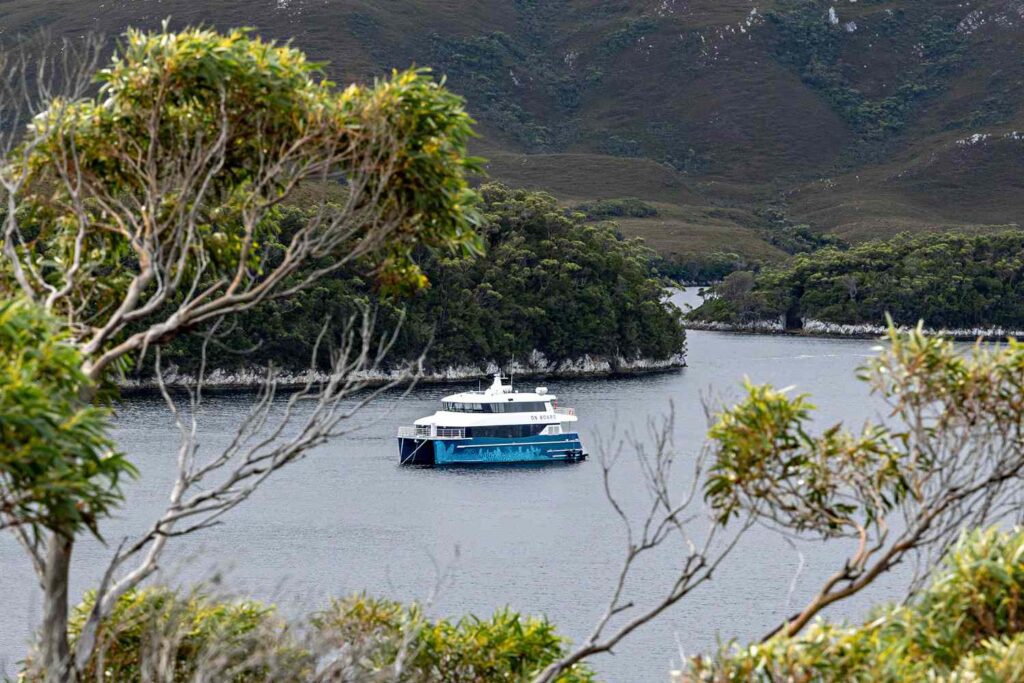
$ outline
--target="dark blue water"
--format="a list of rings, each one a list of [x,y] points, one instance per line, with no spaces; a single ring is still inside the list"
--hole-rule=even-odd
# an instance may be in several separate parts
[[[407,600],[426,600],[436,592],[430,611],[436,614],[487,613],[504,604],[526,613],[547,614],[569,637],[582,638],[602,611],[622,557],[625,537],[603,494],[597,462],[554,467],[434,470],[398,468],[394,435],[397,426],[434,411],[442,396],[466,387],[423,387],[401,402],[388,399],[369,406],[357,421],[363,428],[325,446],[273,478],[252,499],[225,518],[225,525],[173,543],[164,565],[167,581],[188,582],[222,575],[230,591],[272,601],[290,615],[324,606],[328,597],[362,591]],[[857,427],[874,412],[865,390],[852,374],[871,352],[874,342],[690,332],[688,368],[680,372],[627,379],[547,382],[561,405],[576,407],[583,439],[593,454],[615,429],[619,436],[675,409],[674,437],[680,454],[677,478],[682,489],[707,431],[701,396],[735,397],[744,377],[812,393],[823,424],[845,419]],[[756,638],[790,612],[840,561],[839,547],[801,543],[799,552],[770,531],[751,532],[712,581],[625,642],[614,655],[596,658],[592,664],[610,681],[664,681],[679,656],[713,648],[719,640]],[[142,470],[119,517],[106,525],[108,540],[141,531],[165,503],[174,466],[178,436],[161,401],[138,398],[119,410],[116,438]],[[14,540],[5,535],[0,536],[0,660],[10,673],[24,651],[40,603],[34,579]],[[248,396],[232,395],[208,398],[201,425],[201,442],[208,453],[224,440],[251,403]],[[629,588],[638,603],[655,599],[666,589],[680,557],[678,547],[667,547],[641,569]],[[76,596],[95,582],[112,550],[91,540],[80,545],[76,557]],[[636,512],[647,500],[639,470],[627,455],[615,471],[614,486],[627,508]],[[895,596],[901,587],[899,577],[889,577],[869,593],[834,610],[833,616],[860,616],[870,601]],[[804,566],[791,596],[790,588],[801,562]],[[452,574],[438,588],[438,574]]]

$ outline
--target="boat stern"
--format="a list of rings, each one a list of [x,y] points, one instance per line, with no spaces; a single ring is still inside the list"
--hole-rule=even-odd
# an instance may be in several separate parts
[[[432,440],[428,438],[422,438],[399,436],[398,440],[400,460],[400,465],[411,465],[430,466],[435,464],[434,451],[434,445]]]

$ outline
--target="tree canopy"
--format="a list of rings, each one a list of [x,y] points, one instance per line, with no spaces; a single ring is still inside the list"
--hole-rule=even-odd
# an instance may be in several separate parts
[[[68,592],[75,539],[85,526],[99,534],[97,522],[121,501],[120,477],[134,471],[105,435],[104,391],[131,365],[154,355],[182,334],[210,328],[267,302],[294,297],[345,266],[373,280],[383,292],[410,292],[427,285],[416,259],[433,253],[479,253],[477,198],[467,178],[479,165],[465,150],[473,125],[459,98],[424,70],[397,72],[372,84],[338,89],[298,48],[261,40],[250,31],[167,30],[127,32],[107,67],[92,74],[101,43],[86,40],[80,64],[49,80],[42,77],[51,55],[13,56],[0,50],[5,77],[0,83],[0,223],[4,257],[0,265],[0,356],[3,456],[0,478],[0,527],[11,528],[34,567],[43,590],[39,667],[52,682],[74,679],[91,658],[99,627],[119,598],[155,571],[168,538],[200,529],[246,498],[268,476],[338,431],[340,401],[352,391],[361,370],[378,365],[379,355],[334,356],[329,380],[301,393],[317,403],[292,441],[271,437],[198,463],[199,449],[184,427],[167,508],[142,535],[116,548],[72,654],[68,639]],[[301,201],[305,211],[281,236],[281,206]],[[66,45],[57,65],[75,62],[74,46]],[[349,336],[373,344],[365,326]],[[168,404],[175,417],[183,415],[168,394]],[[240,434],[263,421],[240,423]]]
[[[70,535],[87,528],[98,535],[98,523],[120,503],[122,479],[135,473],[135,469],[116,448],[107,434],[109,409],[80,402],[80,394],[92,385],[81,371],[81,354],[60,330],[59,323],[28,302],[16,299],[0,303],[0,445],[0,528],[13,525],[21,533],[41,533],[46,528]]]
[[[1020,598],[1024,588],[1024,531],[1018,528],[1008,532],[995,529],[967,532],[936,569],[930,585],[904,605],[879,605],[863,624],[849,625],[818,621],[797,638],[777,637],[761,644],[723,649],[716,657],[692,660],[686,681],[730,682],[794,680],[803,681],[888,681],[929,680],[956,681],[1016,681],[1024,678],[1024,614]]]
[[[1008,231],[994,234],[972,235],[953,233],[901,235],[893,239],[868,242],[843,251],[831,247],[795,257],[785,265],[767,268],[755,275],[734,273],[712,291],[716,295],[690,314],[694,319],[736,323],[786,316],[791,325],[807,319],[844,324],[883,324],[888,313],[897,324],[912,325],[922,319],[930,327],[969,328],[996,326],[1020,330],[1024,325],[1024,232]],[[737,286],[744,280],[751,281],[749,286]]]
[[[405,71],[371,85],[337,89],[301,51],[236,30],[224,35],[203,28],[176,33],[129,31],[113,61],[95,77],[101,86],[94,98],[48,101],[0,173],[6,196],[4,290],[18,290],[68,319],[71,333],[84,341],[87,355],[118,349],[86,360],[100,369],[129,352],[173,338],[181,328],[198,326],[293,291],[348,263],[363,263],[384,288],[413,290],[427,283],[412,255],[419,248],[479,253],[475,196],[466,181],[477,162],[465,153],[472,126],[459,98],[442,87],[424,70]],[[305,224],[282,243],[275,240],[278,208],[310,184],[343,186],[330,202],[312,196]],[[304,267],[307,278],[293,281],[288,292],[277,285]],[[274,268],[267,268],[272,243],[282,252]],[[163,319],[160,330],[136,331]]]

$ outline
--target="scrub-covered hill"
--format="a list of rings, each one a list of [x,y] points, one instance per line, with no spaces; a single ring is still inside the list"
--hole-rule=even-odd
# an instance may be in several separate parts
[[[263,35],[292,40],[312,56],[329,62],[328,71],[337,80],[362,79],[411,63],[433,65],[467,100],[483,135],[478,144],[493,177],[516,185],[550,190],[568,204],[595,198],[638,197],[659,206],[657,215],[622,221],[625,234],[646,236],[661,253],[684,261],[718,252],[750,260],[780,259],[789,248],[774,233],[779,227],[805,223],[853,242],[905,230],[1005,227],[1018,221],[1024,201],[1024,87],[1024,3],[1020,0],[631,0],[206,0],[8,0],[0,3],[0,42],[43,27],[57,35],[76,36],[93,29],[114,36],[127,26],[156,27],[167,16],[173,25],[252,26]]]

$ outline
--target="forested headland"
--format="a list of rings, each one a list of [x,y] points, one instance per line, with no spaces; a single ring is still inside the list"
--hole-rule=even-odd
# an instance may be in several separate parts
[[[686,344],[681,312],[666,300],[666,282],[654,272],[654,255],[640,240],[623,238],[612,223],[591,221],[613,215],[600,206],[565,209],[550,194],[513,189],[495,182],[479,188],[484,255],[450,254],[422,249],[415,260],[431,283],[426,288],[402,297],[383,295],[371,279],[350,269],[319,279],[314,285],[284,300],[273,301],[240,316],[234,325],[207,347],[208,367],[231,371],[272,364],[284,370],[299,371],[309,368],[320,332],[326,328],[316,366],[327,367],[329,346],[352,316],[369,307],[375,308],[376,328],[383,334],[399,331],[386,361],[394,367],[423,355],[427,373],[443,373],[451,369],[536,364],[541,353],[548,369],[575,362],[578,372],[587,372],[579,363],[584,359],[598,360],[615,373],[631,363],[647,366],[680,365]],[[186,375],[198,367],[202,338],[194,335],[179,339],[164,355]],[[310,220],[302,208],[291,206],[276,213],[276,240],[285,245],[296,227]]]
[[[938,233],[913,236],[904,234],[889,240],[869,241],[845,250],[832,247],[797,256],[782,266],[767,267],[759,272],[736,271],[712,288],[706,302],[688,315],[692,321],[741,326],[777,320],[787,329],[800,329],[810,321],[839,325],[884,326],[888,314],[896,324],[911,326],[923,320],[929,328],[959,330],[1024,329],[1024,231],[1007,231],[991,234]]]

